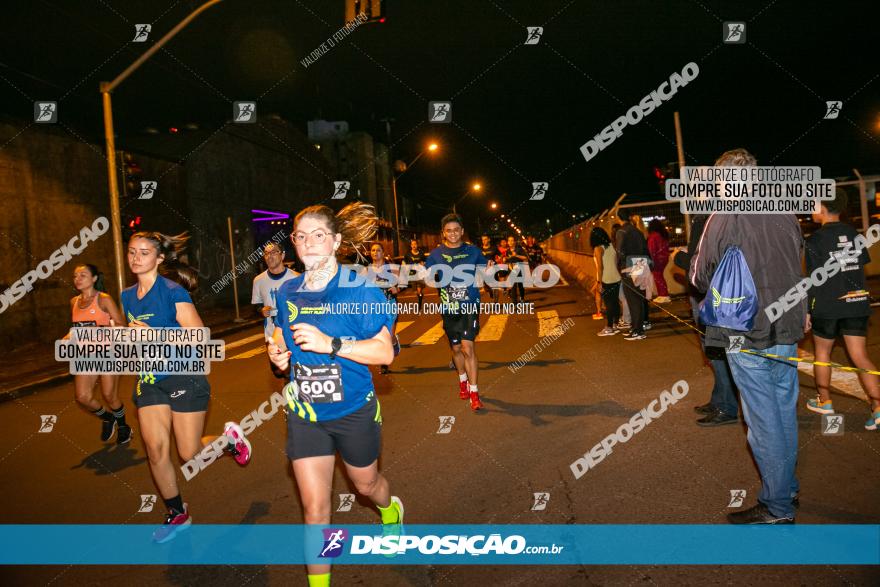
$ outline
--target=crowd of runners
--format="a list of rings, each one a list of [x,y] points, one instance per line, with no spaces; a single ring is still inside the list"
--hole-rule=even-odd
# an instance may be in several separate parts
[[[330,523],[332,478],[338,453],[356,490],[375,504],[386,534],[399,534],[404,516],[403,502],[391,493],[388,481],[379,470],[382,415],[369,367],[376,364],[383,374],[401,349],[395,334],[397,315],[394,303],[402,287],[381,244],[373,241],[379,223],[372,206],[356,202],[336,212],[322,205],[308,207],[295,216],[291,240],[305,271],[297,273],[286,266],[284,247],[272,242],[262,248],[267,269],[253,280],[252,302],[263,319],[267,353],[274,373],[289,381],[284,387],[288,417],[287,451],[302,503],[305,524]],[[122,311],[103,290],[103,276],[93,264],[75,267],[74,282],[79,294],[71,300],[72,327],[199,328],[204,325],[189,293],[197,287],[198,273],[181,260],[188,236],[139,231],[128,240],[128,264],[137,281],[121,293]],[[151,474],[167,509],[165,521],[152,535],[157,544],[167,542],[192,523],[189,504],[183,501],[171,452],[172,436],[180,458],[186,463],[219,437],[203,435],[212,390],[205,376],[150,372],[138,374],[132,396]],[[517,264],[538,263],[544,254],[533,238],[519,245],[512,237],[493,247],[484,236],[482,249],[464,241],[463,219],[452,213],[441,220],[442,244],[426,254],[414,240],[403,264],[428,270],[436,266],[440,275],[464,265],[471,279],[439,288],[444,328],[458,376],[458,394],[475,412],[483,408],[479,390],[475,340],[480,330],[478,269],[493,265],[505,276],[517,270]],[[127,444],[133,435],[117,392],[118,374],[75,376],[76,400],[101,420],[101,440]],[[227,422],[222,433],[226,452],[242,467],[251,460],[252,447],[238,423]],[[330,585],[330,565],[308,565],[309,585]],[[350,288],[357,270],[337,259],[362,258],[368,279]],[[385,308],[384,312],[334,314],[326,308],[343,306]],[[427,285],[422,278],[409,283],[422,305]],[[100,378],[103,404],[93,397],[93,389]]]
[[[294,217],[291,241],[305,270],[299,273],[286,267],[284,247],[272,242],[262,248],[267,269],[253,280],[252,302],[264,320],[266,350],[273,372],[286,380],[288,453],[307,524],[330,523],[332,479],[338,454],[355,489],[375,505],[385,533],[400,534],[405,508],[380,470],[382,414],[369,366],[378,366],[384,374],[400,350],[395,303],[401,290],[400,271],[375,239],[378,221],[373,207],[355,202],[336,212],[322,204],[305,208]],[[753,452],[764,482],[757,506],[730,517],[735,523],[784,523],[793,521],[799,493],[794,471],[797,441],[793,402],[798,392],[794,367],[759,355],[710,355],[716,382],[711,401],[697,409],[712,426],[736,421],[739,394]],[[128,264],[137,281],[121,293],[122,309],[102,289],[103,276],[95,265],[76,266],[73,281],[79,294],[71,300],[72,327],[195,328],[204,326],[190,295],[197,285],[197,273],[181,260],[187,236],[138,231],[128,241]],[[495,243],[484,235],[479,246],[466,242],[463,218],[449,213],[440,221],[442,243],[427,253],[413,239],[401,267],[454,274],[463,266],[471,279],[453,279],[439,289],[443,325],[458,381],[458,395],[474,412],[482,409],[476,341],[480,328],[481,283],[474,275],[490,267],[501,282],[524,267],[542,263],[545,254],[532,236],[520,243],[513,236]],[[168,511],[164,522],[154,533],[155,542],[166,542],[192,523],[189,505],[183,501],[171,452],[172,433],[180,458],[187,462],[217,437],[203,436],[211,389],[205,376],[168,373],[140,373],[132,395],[152,477]],[[729,247],[741,248],[749,267],[761,262],[777,268],[769,284],[765,275],[754,277],[764,306],[800,276],[799,256],[803,241],[794,216],[695,217],[690,246],[681,250],[674,261],[688,271],[695,322],[705,332],[704,349],[728,344],[732,330],[710,323],[697,311]],[[612,236],[600,228],[591,229],[590,242],[596,267],[597,314],[606,323],[599,336],[610,336],[628,328],[627,341],[643,340],[651,326],[648,320],[649,300],[669,302],[662,272],[669,258],[666,228],[658,222],[649,226],[647,239],[625,208]],[[817,361],[829,361],[835,339],[841,334],[856,367],[875,370],[866,352],[867,317],[870,312],[864,278],[867,251],[842,259],[844,270],[810,291],[809,301],[770,325],[760,311],[745,333],[745,348],[770,353],[794,355],[796,342],[812,327]],[[118,375],[76,375],[75,400],[101,420],[101,440],[127,444],[133,436],[117,391]],[[840,221],[846,197],[841,191],[814,216],[823,227],[806,241],[807,269],[821,265],[857,236],[854,229]],[[237,422],[227,422],[222,432],[227,452],[238,465],[248,465],[253,449]],[[815,366],[818,397],[806,403],[808,409],[825,415],[834,411],[829,392],[830,368]],[[858,375],[872,403],[866,429],[880,427],[880,386],[876,375],[862,372]],[[308,565],[309,585],[329,585],[330,565]],[[325,309],[341,304],[387,308],[379,312],[337,315]],[[422,306],[428,285],[421,277],[408,283]],[[523,300],[526,292],[520,280],[502,290],[514,300]],[[719,160],[718,165],[754,161],[738,151]],[[354,256],[363,260],[361,270],[339,261]],[[772,251],[765,246],[765,229],[776,236]],[[372,278],[358,282],[353,274],[363,271]],[[99,380],[103,404],[92,395]],[[498,296],[496,289],[487,287],[487,295]]]

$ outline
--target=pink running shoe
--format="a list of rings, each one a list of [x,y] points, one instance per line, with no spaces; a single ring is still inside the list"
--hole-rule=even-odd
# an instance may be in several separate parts
[[[172,510],[167,513],[164,524],[154,532],[152,537],[154,542],[161,544],[169,541],[176,537],[177,533],[188,528],[193,523],[188,512],[188,506],[184,502],[184,512],[177,512]]]
[[[247,465],[251,458],[252,450],[250,443],[245,436],[240,426],[234,422],[227,422],[224,427],[224,435],[231,441],[226,449],[234,458],[237,463],[242,466]]]

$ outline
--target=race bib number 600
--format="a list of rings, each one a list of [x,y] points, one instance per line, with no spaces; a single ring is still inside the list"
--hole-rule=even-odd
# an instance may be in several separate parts
[[[299,392],[299,401],[309,403],[321,404],[341,402],[344,398],[340,366],[336,364],[304,365],[297,363],[294,366],[294,376]]]

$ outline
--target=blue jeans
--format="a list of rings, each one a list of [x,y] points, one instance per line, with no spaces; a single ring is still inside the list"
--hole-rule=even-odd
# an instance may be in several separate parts
[[[710,400],[710,404],[726,415],[737,417],[739,411],[736,387],[733,380],[730,367],[726,358],[718,359],[710,359],[715,379]],[[689,297],[695,323],[699,328],[699,299],[694,296]],[[702,335],[700,344],[704,343]]]
[[[795,474],[798,446],[798,428],[796,410],[799,388],[797,370],[794,365],[780,360],[774,360],[744,353],[733,353],[728,355],[731,372],[741,394],[743,414],[748,428],[747,438],[762,479],[762,486],[758,499],[776,516],[794,518],[792,498],[800,490]],[[783,356],[796,356],[796,344],[773,346],[760,351]]]

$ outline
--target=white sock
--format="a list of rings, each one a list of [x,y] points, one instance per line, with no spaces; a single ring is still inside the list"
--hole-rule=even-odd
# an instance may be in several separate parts
[[[478,393],[478,385],[474,384],[468,384],[469,392],[474,393]]]
[[[464,373],[459,373],[459,380],[460,382],[464,382],[467,381],[467,376],[466,372]]]

